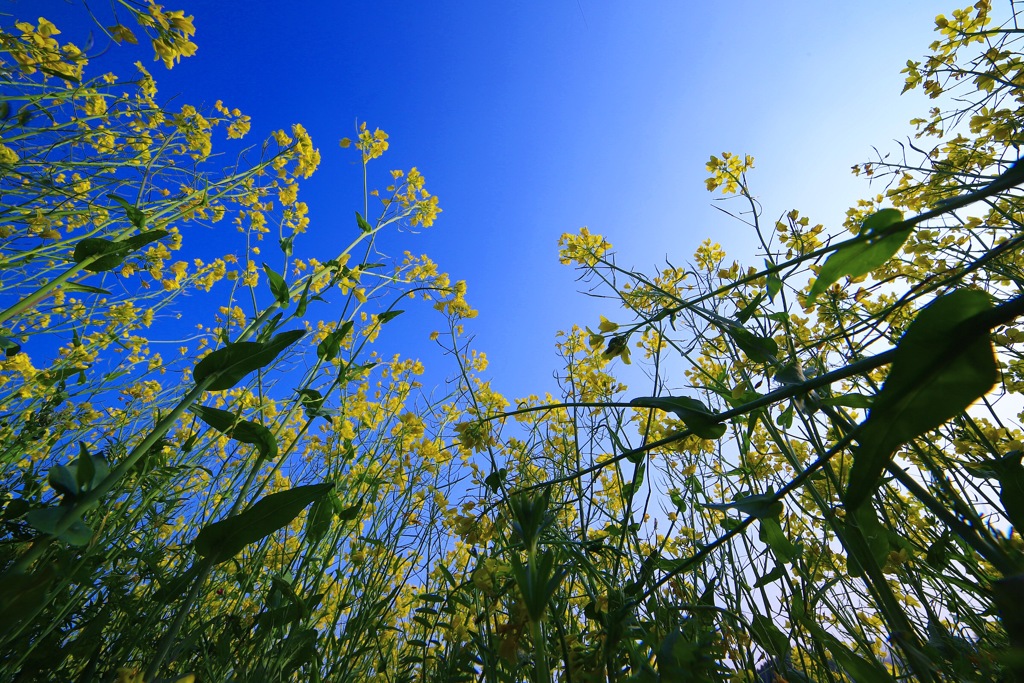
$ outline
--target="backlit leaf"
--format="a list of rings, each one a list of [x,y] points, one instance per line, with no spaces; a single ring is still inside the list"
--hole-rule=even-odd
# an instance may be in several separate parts
[[[211,524],[201,530],[194,541],[194,547],[197,553],[218,563],[232,558],[249,544],[255,543],[285,527],[309,505],[326,495],[335,485],[330,483],[298,487],[268,495],[240,514]]]
[[[979,290],[961,289],[935,300],[920,312],[899,341],[890,372],[872,407],[859,435],[845,500],[848,508],[855,508],[871,496],[885,467],[900,446],[941,425],[965,409],[991,389],[998,377],[995,355],[987,330],[959,324],[992,308],[989,296]]]
[[[908,226],[879,237],[873,235],[901,222],[903,218],[902,213],[896,209],[889,208],[878,211],[864,220],[860,234],[864,239],[845,245],[830,255],[821,268],[817,277],[808,294],[808,302],[812,302],[815,298],[844,276],[857,277],[867,274],[883,265],[898,252],[913,230],[913,226]]]

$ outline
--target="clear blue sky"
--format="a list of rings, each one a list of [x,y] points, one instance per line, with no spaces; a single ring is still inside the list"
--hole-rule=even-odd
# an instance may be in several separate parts
[[[199,105],[220,100],[251,115],[253,140],[298,121],[307,127],[324,156],[321,168],[301,193],[312,209],[310,237],[339,248],[354,229],[351,212],[360,206],[357,154],[338,148],[338,139],[352,135],[358,119],[391,135],[385,168],[419,167],[445,211],[432,229],[387,244],[394,251],[427,252],[457,279],[469,280],[468,299],[481,313],[468,327],[478,348],[488,353],[497,388],[511,397],[552,388],[555,331],[617,315],[614,309],[577,293],[576,273],[557,262],[557,237],[585,225],[614,243],[621,264],[649,271],[668,258],[683,263],[708,235],[751,264],[754,245],[746,228],[714,210],[703,183],[708,155],[729,151],[756,156],[757,164],[751,179],[769,221],[792,208],[834,227],[856,199],[877,191],[849,175],[850,166],[872,156],[872,144],[889,151],[912,130],[907,119],[926,112],[930,103],[915,93],[899,97],[905,60],[920,57],[933,37],[933,18],[960,5],[918,1],[868,0],[856,3],[734,0],[728,3],[561,0],[522,2],[304,2],[167,0],[164,7],[195,15],[197,54],[168,72],[155,62],[151,67],[162,96]],[[47,16],[73,41],[82,46],[90,26],[62,0],[17,0],[2,9],[23,19]],[[133,73],[129,63],[152,53],[116,48],[94,62],[93,72]],[[427,357],[425,331],[410,328],[400,350]]]

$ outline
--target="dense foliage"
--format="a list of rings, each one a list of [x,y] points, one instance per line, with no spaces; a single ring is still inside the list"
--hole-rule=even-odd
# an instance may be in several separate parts
[[[1024,391],[1023,271],[1024,167],[1016,164],[1024,107],[1024,70],[1015,15],[998,25],[986,0],[936,20],[938,36],[923,61],[908,61],[905,84],[935,100],[906,150],[853,168],[882,190],[850,210],[842,235],[793,212],[765,222],[748,179],[754,159],[726,152],[708,161],[708,190],[722,193],[758,243],[764,266],[741,266],[708,239],[688,264],[645,274],[619,266],[607,240],[586,230],[561,236],[561,259],[616,302],[615,313],[560,335],[558,392],[508,401],[490,386],[486,355],[468,347],[466,284],[449,280],[427,256],[382,257],[374,247],[378,235],[399,226],[430,227],[441,210],[417,169],[378,171],[389,137],[364,125],[345,146],[363,159],[365,203],[354,216],[349,247],[336,254],[310,253],[304,233],[314,231],[299,189],[319,164],[319,153],[300,124],[247,148],[250,119],[219,102],[209,111],[161,104],[154,78],[140,63],[134,76],[89,75],[88,56],[45,19],[0,26],[0,496],[0,680],[151,681],[771,681],[1016,680],[1024,676],[1024,546],[1024,440],[1016,396]],[[450,397],[420,391],[421,362],[377,353],[374,344],[405,305],[433,308],[460,381]],[[168,68],[194,52],[192,16],[123,0],[102,33],[125,50],[145,37]],[[209,228],[236,236],[222,255],[196,236]],[[631,361],[646,370],[647,385],[627,387],[616,371]],[[227,170],[213,153],[215,143],[240,154]]]

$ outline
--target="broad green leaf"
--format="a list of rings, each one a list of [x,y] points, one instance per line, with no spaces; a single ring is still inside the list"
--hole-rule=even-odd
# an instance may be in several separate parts
[[[779,521],[776,517],[762,517],[759,521],[759,539],[767,545],[781,562],[788,563],[793,561],[799,554],[799,550],[788,538],[783,530]]]
[[[1024,610],[1020,609],[1024,602],[1024,574],[1016,574],[992,582],[991,589],[993,599],[999,614],[1002,625],[1005,629],[1011,643],[1017,643],[1024,642]]]
[[[25,521],[33,528],[40,532],[54,536],[71,545],[78,546],[83,546],[88,544],[92,537],[93,532],[82,520],[76,520],[63,532],[57,534],[57,528],[67,514],[73,509],[69,507],[46,507],[30,511],[25,516]]]
[[[493,471],[485,478],[484,483],[491,491],[496,493],[500,491],[501,486],[507,477],[507,468],[501,468],[498,470]]]
[[[63,495],[73,497],[77,496],[79,492],[79,488],[73,466],[56,465],[49,470],[48,477],[48,482],[53,489]]]
[[[157,602],[163,604],[168,604],[175,601],[182,596],[201,571],[201,567],[200,563],[194,563],[190,568],[183,573],[165,580],[161,580],[159,589],[153,595],[153,599]]]
[[[756,613],[751,619],[750,633],[753,640],[775,659],[785,661],[790,657],[789,639],[774,623],[771,618]]]
[[[305,315],[309,300],[309,292],[312,281],[312,277],[307,278],[294,313],[292,317],[300,318]]]
[[[989,194],[1010,189],[1024,182],[1024,163],[1018,158],[1010,167],[994,180],[981,190],[972,194]]]
[[[858,533],[862,535],[873,560],[880,568],[885,566],[891,547],[888,531],[881,523],[872,504],[868,502],[848,515],[847,526],[851,527],[848,533]],[[859,577],[864,574],[864,570],[854,551],[847,554],[847,563],[848,573],[853,577]]]
[[[0,349],[3,349],[5,357],[9,358],[18,354],[21,350],[20,344],[5,336],[0,335]]]
[[[726,331],[741,350],[755,363],[772,363],[776,361],[778,352],[778,345],[772,338],[758,336],[744,328],[738,327],[727,327]]]
[[[740,512],[759,519],[780,517],[783,511],[783,503],[779,501],[774,493],[744,496],[729,503],[710,504],[705,502],[704,507],[721,510],[735,509]]]
[[[204,422],[220,432],[239,442],[256,446],[262,459],[273,460],[278,455],[278,445],[276,439],[270,430],[264,425],[254,422],[242,420],[235,414],[224,410],[205,406],[193,405],[188,409],[194,413]]]
[[[238,515],[210,524],[200,531],[193,544],[197,553],[218,563],[231,559],[246,546],[261,540],[286,526],[309,505],[326,495],[335,486],[329,483],[298,487],[266,496]]]
[[[353,328],[353,321],[349,320],[343,323],[339,328],[331,332],[318,344],[317,351],[317,356],[325,361],[329,361],[337,357],[340,351],[342,341],[346,338]]]
[[[51,600],[50,588],[58,578],[57,564],[52,562],[40,563],[40,568],[30,573],[5,573],[3,582],[0,586],[0,637],[17,630],[22,621],[30,618],[46,605]]]
[[[76,462],[76,468],[75,477],[79,490],[86,490],[91,487],[96,470],[93,459],[85,443],[79,441],[80,453],[78,460]]]
[[[82,264],[85,270],[95,273],[109,271],[119,266],[129,254],[148,244],[169,234],[164,230],[154,230],[134,236],[122,241],[118,242],[103,238],[86,238],[79,241],[73,253],[73,259],[75,263]]]
[[[129,252],[133,252],[169,234],[166,230],[159,229],[137,234],[117,243],[127,247]]]
[[[345,522],[355,520],[358,516],[364,504],[364,502],[361,498],[360,501],[350,506],[340,509],[336,513],[340,521]]]
[[[720,438],[726,433],[727,425],[716,422],[716,416],[701,402],[695,399],[687,397],[639,397],[631,400],[630,404],[636,406],[654,408],[674,413],[686,426],[690,431],[701,438],[713,440]]]
[[[879,211],[864,220],[860,235],[865,238],[841,247],[826,260],[808,294],[808,303],[813,302],[816,297],[841,278],[847,276],[856,278],[867,274],[883,265],[898,252],[913,230],[913,226],[908,226],[879,237],[875,234],[900,223],[903,219],[902,213],[896,209],[888,208]]]
[[[204,357],[193,369],[193,379],[198,385],[210,377],[214,378],[206,391],[218,391],[232,388],[251,372],[269,365],[282,351],[305,335],[305,330],[295,330],[279,334],[267,342],[240,342],[230,343]]]
[[[1014,528],[1019,532],[1024,531],[1024,467],[1018,462],[1014,467],[1005,467],[998,478],[1000,485],[1000,499],[1007,517]]]
[[[991,301],[987,294],[978,290],[962,289],[937,299],[920,311],[898,343],[890,372],[872,407],[859,435],[845,500],[848,508],[855,508],[871,496],[885,467],[900,446],[941,425],[964,410],[990,390],[998,378],[995,354],[987,331],[960,324],[991,309]]]
[[[314,544],[318,542],[326,535],[330,528],[333,521],[334,513],[331,498],[334,494],[329,494],[327,496],[318,500],[314,503],[306,520],[305,531],[307,543]]]
[[[266,263],[263,263],[263,269],[267,276],[271,291],[278,303],[284,305],[288,305],[290,298],[289,293],[289,289],[283,277],[270,268]]]

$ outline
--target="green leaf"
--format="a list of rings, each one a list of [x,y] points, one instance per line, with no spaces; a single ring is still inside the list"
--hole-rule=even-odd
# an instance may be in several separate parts
[[[357,503],[339,510],[336,513],[340,521],[345,522],[355,520],[358,516],[364,504],[364,500],[360,499]]]
[[[752,618],[750,629],[750,635],[757,644],[775,659],[785,661],[791,656],[788,637],[775,625],[771,618],[756,613]]]
[[[240,514],[211,524],[200,531],[193,544],[197,553],[218,563],[231,559],[246,546],[261,540],[286,526],[309,505],[326,495],[334,486],[331,482],[313,485],[302,486],[268,495]]]
[[[238,416],[231,412],[211,407],[193,405],[188,409],[194,413],[204,422],[218,431],[239,442],[256,446],[262,460],[272,460],[278,456],[278,444],[272,432],[264,425],[254,422],[242,420]]]
[[[777,272],[770,272],[767,277],[767,285],[766,287],[769,300],[773,301],[775,296],[781,291],[783,282]],[[767,259],[765,261],[765,265],[767,269],[771,269],[776,266]]]
[[[218,391],[232,388],[251,372],[269,365],[282,351],[305,335],[305,330],[291,330],[277,335],[267,342],[240,342],[230,343],[204,357],[193,369],[193,379],[198,385],[213,376],[213,381],[206,387],[206,391]]]
[[[293,317],[300,318],[305,315],[309,300],[309,292],[312,281],[312,277],[306,279],[306,283],[301,294]]]
[[[75,478],[79,490],[85,490],[91,487],[96,471],[95,463],[84,442],[79,441],[80,455],[76,462],[76,467]]]
[[[71,467],[59,465],[50,468],[48,475],[48,482],[53,489],[63,495],[74,498],[78,495],[79,489],[76,476]]]
[[[56,537],[70,545],[79,546],[87,545],[92,537],[93,531],[80,520],[76,520],[63,532],[57,534],[57,528],[67,514],[73,510],[69,507],[62,506],[60,507],[46,507],[33,510],[25,514],[25,521],[33,528],[43,533]]]
[[[484,483],[491,491],[496,493],[499,492],[502,484],[507,478],[507,468],[500,468],[499,470],[493,471],[485,478]]]
[[[170,234],[165,230],[159,229],[138,234],[130,237],[116,244],[126,245],[130,252],[136,251],[147,245]]]
[[[86,293],[104,295],[111,295],[110,291],[100,288],[86,285],[79,283],[66,283],[62,286],[62,290],[67,293]]]
[[[360,229],[364,233],[368,233],[373,231],[373,227],[367,222],[359,212],[356,212],[357,224]]]
[[[334,513],[331,498],[335,494],[327,494],[329,495],[315,502],[306,520],[305,530],[307,543],[314,544],[318,542],[326,535],[330,528],[333,521]]]
[[[0,335],[0,349],[3,349],[6,358],[10,358],[21,352],[21,346],[10,338]]]
[[[903,219],[902,213],[896,209],[889,208],[878,211],[864,220],[860,235],[866,238],[841,247],[826,260],[808,294],[808,303],[814,302],[815,298],[844,276],[856,278],[867,274],[883,265],[898,252],[913,230],[913,225],[892,232],[880,238],[875,234],[900,223]]]
[[[107,194],[106,197],[114,201],[123,207],[130,222],[138,229],[143,230],[146,224],[146,216],[144,212],[124,199],[114,194]]]
[[[393,319],[404,312],[404,310],[392,310],[390,311],[386,311],[378,316],[377,320],[379,324],[383,324]]]
[[[727,327],[726,331],[736,344],[748,357],[752,361],[756,363],[774,363],[777,359],[778,345],[773,339],[756,335],[742,327]]]
[[[855,451],[845,501],[848,508],[855,508],[871,496],[885,467],[900,446],[941,425],[964,410],[991,389],[998,377],[995,355],[987,330],[960,324],[991,309],[991,301],[987,294],[978,290],[962,289],[937,299],[920,311],[898,343],[889,375],[875,400],[858,438],[859,446]]]
[[[73,260],[78,264],[83,264],[85,270],[96,273],[110,271],[119,266],[129,254],[150,243],[167,235],[167,231],[161,230],[155,230],[131,237],[123,241],[117,242],[103,238],[86,238],[79,241],[73,253]]]
[[[735,314],[735,318],[740,324],[745,323],[757,310],[764,297],[763,293],[758,295]]]
[[[630,405],[660,409],[668,412],[672,412],[685,424],[688,429],[700,438],[714,440],[722,437],[727,430],[727,425],[717,422],[717,416],[710,412],[702,402],[689,397],[639,397],[631,400]]]
[[[828,397],[819,399],[822,405],[835,406],[839,406],[857,409],[869,409],[873,404],[874,400],[874,396],[867,396],[860,394],[852,393],[839,396]]]
[[[760,588],[773,582],[785,576],[786,570],[785,564],[780,562],[768,573],[758,579],[753,586],[755,588]]]
[[[267,276],[271,291],[278,303],[282,305],[288,305],[290,300],[289,289],[283,277],[274,271],[265,263],[263,263],[263,269]]]
[[[793,561],[799,554],[799,549],[789,540],[784,532],[778,519],[774,517],[762,517],[759,522],[759,539],[767,545],[781,562],[788,563]]]
[[[50,589],[59,577],[56,563],[40,563],[41,567],[31,573],[5,573],[3,582],[0,586],[0,637],[15,631],[22,622],[39,612],[51,600]]]
[[[896,683],[894,679],[877,660],[871,661],[865,659],[851,650],[838,639],[827,632],[811,619],[804,618],[800,622],[813,636],[817,640],[823,643],[842,670],[854,680],[864,683]]]
[[[351,331],[353,327],[353,321],[349,320],[343,323],[339,328],[331,332],[318,344],[317,351],[317,356],[325,361],[333,360],[339,354],[342,342]]]
[[[1010,189],[1024,182],[1024,163],[1018,158],[1010,167],[994,180],[981,190],[973,194],[983,194],[988,195],[994,192],[998,192]]]
[[[783,503],[779,501],[774,493],[750,495],[736,499],[732,502],[715,504],[704,503],[704,507],[720,510],[736,509],[740,512],[758,519],[780,517],[783,511]]]

